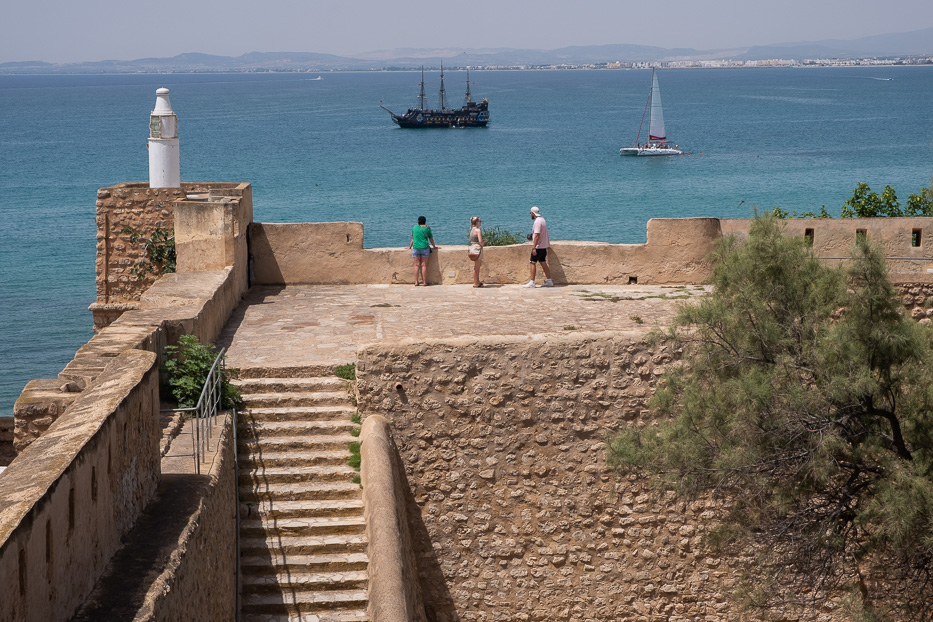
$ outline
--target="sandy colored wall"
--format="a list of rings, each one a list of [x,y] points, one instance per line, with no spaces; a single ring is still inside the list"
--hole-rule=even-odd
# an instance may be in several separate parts
[[[140,297],[139,309],[125,312],[115,321],[100,331],[86,344],[79,349],[57,378],[32,380],[28,383],[14,405],[14,446],[17,452],[21,452],[52,425],[82,393],[95,382],[107,364],[122,352],[134,349],[147,350],[162,358],[165,345],[175,343],[182,334],[196,335],[202,343],[214,342],[247,288],[241,273],[230,267],[219,271],[165,275]]]
[[[369,618],[381,622],[427,622],[407,514],[410,493],[391,433],[391,427],[386,419],[378,415],[370,415],[363,424],[360,436],[361,448],[361,474],[369,563]]]
[[[255,284],[334,284],[411,283],[414,277],[411,251],[406,248],[363,249],[363,228],[361,223],[301,223],[289,224],[255,223],[251,227],[251,251]],[[720,234],[719,220],[706,218],[688,219],[653,219],[648,222],[646,244],[610,244],[587,242],[552,241],[548,261],[555,283],[598,283],[689,284],[702,282],[709,272],[706,258]],[[489,248],[484,249],[482,279],[489,283],[517,284],[527,281],[531,244]],[[448,284],[472,283],[472,264],[467,257],[467,246],[445,246],[429,258],[428,282]]]
[[[229,419],[218,440],[219,459],[214,462],[209,473],[210,483],[197,511],[189,517],[188,524],[168,562],[150,588],[143,607],[133,619],[137,622],[210,622],[236,620],[236,566],[238,558],[235,517],[237,496],[234,466],[232,423]]]
[[[68,620],[81,602],[87,597],[124,535],[153,496],[159,481],[158,372],[154,353],[130,350],[114,358],[101,375],[101,381],[74,402],[67,412],[0,474],[0,585],[4,586],[0,606],[0,620]]]
[[[787,236],[804,237],[808,230],[812,230],[812,243],[815,254],[822,258],[848,257],[851,249],[855,243],[857,232],[864,231],[870,241],[880,243],[883,247],[893,281],[918,281],[933,282],[933,219],[920,217],[901,217],[903,218],[823,219],[789,219],[783,220]],[[735,234],[742,238],[747,234],[751,221],[747,219],[725,219],[721,221],[723,235]],[[919,246],[913,246],[913,234],[916,230],[920,233]],[[841,262],[834,260],[827,260],[836,264]]]
[[[179,252],[179,271],[218,270],[235,264],[234,258],[238,256],[242,278],[246,279],[246,227],[252,219],[252,203],[251,186],[246,183],[183,183],[181,188],[150,189],[148,183],[132,182],[99,189],[96,206],[97,240],[96,276],[97,298],[91,306],[97,328],[103,328],[125,311],[137,308],[140,297],[159,277],[154,274],[134,275],[131,270],[145,259],[144,244],[157,228],[175,232],[176,248]],[[125,227],[130,227],[140,235],[140,240],[134,245]],[[180,220],[176,212],[177,202],[184,202]]]
[[[473,339],[469,338],[367,347],[360,350],[357,370],[361,412],[366,417],[379,414],[389,420],[412,495],[408,511],[426,609],[430,620],[702,620],[713,622],[742,619],[728,594],[742,569],[740,560],[712,556],[700,546],[701,535],[716,522],[717,504],[707,500],[687,502],[672,497],[654,498],[648,482],[620,477],[606,466],[604,438],[615,429],[648,423],[646,405],[660,375],[679,355],[666,344],[648,345],[640,333]],[[833,620],[826,611],[787,611],[787,620]]]
[[[690,284],[704,282],[709,276],[708,254],[723,234],[746,235],[751,221],[746,219],[685,218],[648,220],[646,244],[613,244],[554,240],[548,259],[556,283],[574,284],[628,283],[655,284]],[[411,252],[404,248],[363,249],[363,226],[359,223],[254,223],[251,228],[251,246],[255,283],[263,285],[405,283],[414,282]],[[929,218],[877,218],[871,219],[787,219],[788,235],[802,235],[812,228],[815,248],[820,257],[846,257],[859,228],[868,232],[868,238],[883,241],[888,257],[905,259],[890,260],[894,280],[933,282],[933,245],[929,237],[933,232]],[[527,281],[530,243],[506,247],[487,247],[484,252],[482,278],[488,283],[515,284]],[[472,283],[472,263],[466,258],[467,246],[444,246],[429,258],[429,282],[449,284]],[[913,231],[920,231],[921,246],[911,245]]]

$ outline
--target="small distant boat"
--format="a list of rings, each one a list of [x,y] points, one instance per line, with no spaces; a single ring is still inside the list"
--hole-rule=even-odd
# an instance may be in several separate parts
[[[316,77],[310,80],[314,81],[318,81],[322,80],[322,77],[320,75]]]
[[[668,156],[681,155],[685,153],[676,146],[667,141],[659,86],[656,71],[652,67],[652,83],[645,109],[636,139],[635,144],[630,147],[620,148],[620,155],[627,156]],[[649,114],[649,124],[648,139],[645,143],[639,144],[645,113]]]
[[[452,109],[447,106],[443,69],[441,65],[440,84],[440,107],[436,109],[425,108],[424,76],[423,66],[418,108],[409,108],[405,113],[400,115],[393,112],[384,106],[379,106],[390,113],[394,122],[401,128],[452,128],[485,127],[489,121],[488,102],[485,98],[479,103],[472,100],[468,70],[464,106],[459,109]]]

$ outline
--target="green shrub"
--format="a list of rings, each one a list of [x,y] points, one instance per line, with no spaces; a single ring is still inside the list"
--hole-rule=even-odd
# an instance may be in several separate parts
[[[524,235],[505,230],[498,227],[486,228],[482,230],[482,236],[485,246],[503,246],[519,244],[523,243],[526,239]]]
[[[335,375],[342,379],[351,380],[351,381],[356,379],[355,370],[355,363],[349,363],[344,365],[340,365],[335,368]]]
[[[186,408],[196,406],[209,372],[217,354],[216,348],[210,344],[201,344],[195,335],[183,335],[176,346],[167,346],[165,350],[167,356],[164,367],[172,393],[181,408]],[[221,365],[222,407],[226,409],[238,406],[242,401],[239,388],[229,383],[228,375],[232,370],[225,370]]]

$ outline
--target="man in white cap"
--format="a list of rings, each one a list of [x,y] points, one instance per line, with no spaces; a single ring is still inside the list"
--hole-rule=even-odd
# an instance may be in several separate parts
[[[550,246],[547,227],[545,219],[541,216],[539,207],[533,206],[529,212],[534,223],[533,225],[532,244],[533,246],[530,261],[530,281],[523,287],[530,288],[535,288],[536,265],[540,263],[545,274],[546,280],[543,287],[553,287],[553,282],[551,278],[550,271],[547,261],[547,253]]]

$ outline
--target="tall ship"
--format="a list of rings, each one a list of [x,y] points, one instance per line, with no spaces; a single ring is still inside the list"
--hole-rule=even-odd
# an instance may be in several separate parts
[[[667,140],[658,81],[654,67],[652,70],[652,83],[645,109],[634,146],[620,148],[620,155],[627,156],[663,156],[684,155],[677,145],[672,144]],[[649,118],[648,140],[640,144],[640,137],[646,112]]]
[[[467,71],[466,91],[463,106],[458,109],[448,108],[444,80],[443,66],[441,64],[439,101],[439,109],[430,109],[425,107],[424,71],[423,66],[418,108],[408,108],[405,113],[400,115],[393,112],[384,106],[380,106],[389,113],[396,124],[402,128],[452,128],[485,127],[489,120],[488,101],[485,97],[480,103],[473,101],[470,88],[469,71]]]

